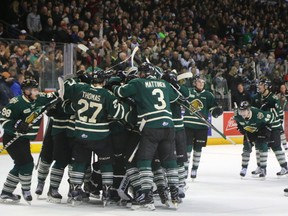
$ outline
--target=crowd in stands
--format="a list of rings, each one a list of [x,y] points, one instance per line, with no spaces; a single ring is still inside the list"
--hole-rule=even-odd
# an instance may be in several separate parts
[[[63,50],[55,44],[62,43],[81,43],[90,48],[89,55],[77,51],[77,69],[91,70],[96,68],[100,68],[105,70],[127,58],[137,45],[141,51],[136,53],[136,63],[148,60],[163,70],[176,69],[178,73],[190,72],[194,74],[203,74],[206,78],[206,88],[214,93],[218,100],[230,98],[237,92],[237,83],[243,83],[244,88],[251,95],[256,93],[255,83],[260,77],[265,76],[273,82],[274,91],[278,92],[282,83],[287,84],[288,62],[288,3],[283,0],[276,1],[254,0],[178,0],[113,0],[109,1],[91,0],[13,0],[10,4],[7,22],[13,27],[20,30],[17,41],[6,43],[0,41],[0,72],[2,76],[0,87],[6,83],[9,87],[16,81],[21,83],[23,76],[33,76],[37,79],[50,73],[62,74],[63,68]],[[28,42],[24,38],[28,36],[36,38],[40,41],[47,41],[45,49],[38,41]],[[116,66],[114,70],[124,70],[131,65],[127,62]],[[3,26],[0,22],[0,37],[8,39]],[[225,100],[223,106],[225,110],[231,109]],[[16,78],[8,80],[6,76]]]

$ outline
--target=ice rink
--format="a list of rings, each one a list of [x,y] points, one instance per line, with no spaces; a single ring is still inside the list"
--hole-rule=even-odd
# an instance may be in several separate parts
[[[89,203],[73,207],[66,204],[67,193],[68,189],[67,178],[67,174],[59,189],[63,196],[63,204],[55,204],[47,203],[45,199],[48,188],[49,180],[46,184],[43,199],[38,200],[34,193],[37,182],[37,173],[35,170],[32,185],[33,199],[31,207],[22,198],[20,203],[14,205],[0,204],[1,216],[14,216],[18,215],[37,216],[44,216],[49,215],[62,216],[88,216],[92,215],[111,216],[137,216],[138,212],[146,216],[155,215],[171,216],[170,215],[192,216],[225,215],[229,216],[234,215],[274,215],[287,215],[288,197],[284,196],[283,189],[288,187],[288,177],[277,178],[276,172],[280,171],[280,167],[275,157],[273,152],[269,152],[266,180],[261,180],[252,178],[250,172],[256,168],[255,155],[253,151],[251,155],[250,165],[248,168],[247,178],[241,179],[239,174],[241,167],[241,159],[242,145],[226,145],[216,146],[215,145],[204,148],[198,173],[197,179],[193,182],[190,178],[187,183],[189,187],[186,193],[186,197],[183,203],[179,205],[178,211],[161,206],[160,201],[156,200],[156,211],[140,210],[133,211],[124,207],[112,206],[102,207],[101,203],[97,200],[93,200]],[[8,155],[0,155],[0,162],[1,166],[0,177],[0,184],[1,190],[6,177],[13,165],[11,160]],[[20,194],[20,184],[14,193]],[[39,154],[34,154],[35,162]]]

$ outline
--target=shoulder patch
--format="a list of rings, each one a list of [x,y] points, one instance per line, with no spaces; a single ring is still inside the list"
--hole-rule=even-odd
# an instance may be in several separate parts
[[[19,101],[17,97],[12,97],[14,98],[10,99],[9,103],[12,104],[14,104],[18,102]]]

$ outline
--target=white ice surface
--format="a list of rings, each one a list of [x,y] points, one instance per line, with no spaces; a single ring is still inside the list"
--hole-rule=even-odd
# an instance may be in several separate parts
[[[17,205],[0,204],[0,208],[1,216],[47,216],[88,216],[92,215],[111,216],[140,216],[137,214],[145,214],[145,216],[155,215],[168,216],[172,215],[191,216],[225,215],[229,216],[234,215],[272,215],[287,215],[288,197],[284,196],[283,188],[288,187],[288,177],[277,178],[276,172],[280,171],[280,167],[275,157],[273,152],[269,152],[266,180],[262,181],[251,177],[251,171],[256,168],[255,155],[252,151],[250,163],[248,168],[247,177],[241,179],[239,174],[241,167],[241,159],[242,145],[224,145],[222,146],[208,146],[204,148],[198,173],[197,179],[193,182],[190,178],[187,183],[189,187],[184,200],[177,211],[163,207],[158,200],[155,204],[157,206],[155,211],[140,210],[134,211],[123,207],[109,206],[102,208],[100,201],[94,200],[87,204],[73,207],[66,204],[68,187],[66,174],[61,184],[60,191],[63,196],[63,204],[55,204],[47,203],[45,199],[48,188],[49,179],[46,184],[43,199],[38,200],[34,193],[37,182],[37,172],[34,171],[32,184],[33,200],[31,207],[22,199]],[[0,162],[1,166],[0,173],[0,185],[1,189],[9,171],[13,166],[12,161],[8,155],[0,155]],[[14,193],[20,194],[20,184]],[[34,154],[35,162],[39,154]]]

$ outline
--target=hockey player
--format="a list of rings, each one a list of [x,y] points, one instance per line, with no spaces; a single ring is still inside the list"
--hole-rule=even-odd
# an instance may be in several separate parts
[[[57,97],[55,93],[39,93],[38,84],[35,80],[27,79],[20,85],[23,92],[23,95],[13,98],[6,107],[3,108],[0,119],[2,123],[4,130],[3,143],[5,147],[15,136],[18,133],[23,134],[6,149],[13,160],[15,165],[9,173],[3,187],[0,198],[4,202],[8,201],[19,202],[21,196],[13,194],[13,193],[16,188],[18,183],[20,182],[23,196],[26,201],[30,204],[32,198],[30,190],[33,167],[33,158],[30,151],[30,140],[34,140],[39,129],[40,121],[30,127],[29,123],[41,112],[41,107],[56,99]]]
[[[166,174],[171,195],[171,199],[174,204],[177,204],[178,200],[178,173],[176,160],[176,156],[174,152],[175,146],[175,132],[170,105],[170,101],[174,101],[178,99],[179,95],[175,93],[168,82],[154,78],[156,68],[147,62],[141,64],[138,69],[140,78],[131,80],[128,84],[121,86],[113,86],[113,90],[117,96],[124,97],[130,97],[135,100],[137,108],[138,117],[144,126],[141,135],[137,157],[137,166],[138,166],[141,178],[141,187],[145,198],[138,200],[140,204],[149,208],[155,209],[152,189],[153,175],[151,165],[151,163],[157,150],[163,167],[166,168]]]
[[[272,131],[271,126],[275,120],[275,115],[271,112],[267,111],[263,111],[255,107],[251,107],[248,101],[243,101],[238,108],[234,115],[234,119],[237,123],[238,129],[243,135],[245,134],[248,142],[244,142],[244,149],[242,156],[243,158],[243,154],[247,155],[249,159],[252,146],[250,145],[255,145],[255,148],[258,149],[259,155],[259,171],[256,175],[261,178],[265,178],[266,174],[267,161],[268,151],[268,142],[267,142],[270,137]],[[247,166],[242,168],[241,172],[246,174]]]
[[[187,159],[186,137],[185,130],[183,120],[182,109],[180,104],[178,103],[172,103],[171,106],[172,113],[174,125],[175,125],[175,141],[177,160],[178,169],[179,183],[179,198],[184,198],[185,196],[185,192],[184,188],[186,184],[186,173],[184,163],[187,162],[188,158]],[[180,92],[182,96],[184,101],[188,98],[189,94],[189,91],[187,87],[183,85],[179,85],[177,79],[177,72],[174,70],[171,71],[170,70],[163,72],[162,79],[163,79],[170,83],[175,91]],[[159,194],[160,196],[160,191]]]
[[[186,164],[186,169],[188,170],[192,149],[193,149],[193,157],[191,173],[191,178],[194,179],[197,177],[197,172],[199,165],[202,152],[202,148],[206,146],[207,142],[208,134],[208,126],[198,117],[194,115],[191,111],[186,109],[184,116],[184,122],[186,134],[187,147],[188,157],[188,164]],[[201,76],[197,76],[192,79],[194,79],[194,88],[189,88],[190,92],[188,100],[194,106],[193,108],[198,112],[206,119],[208,119],[209,112],[215,118],[219,117],[223,112],[222,107],[218,105],[212,93],[204,89],[205,83],[205,78]]]
[[[61,202],[62,197],[60,193],[59,195],[58,189],[64,173],[64,169],[71,160],[71,136],[67,136],[67,130],[75,128],[69,124],[74,123],[71,118],[71,114],[66,114],[62,107],[69,106],[69,100],[67,100],[62,103],[57,104],[53,109],[50,109],[47,115],[50,116],[48,127],[43,141],[42,147],[39,158],[38,173],[38,182],[37,187],[35,192],[38,196],[42,195],[46,179],[49,173],[49,169],[54,159],[55,161],[51,170],[49,191],[47,195],[47,201],[57,203]],[[75,83],[84,82],[86,83],[90,81],[89,75],[85,72],[81,70],[76,72],[76,76],[65,81],[65,85],[71,85]]]
[[[280,85],[279,94],[278,92],[277,96],[280,102],[280,105],[283,111],[288,111],[287,109],[288,109],[287,103],[288,97],[288,91],[286,87],[285,83],[283,83]],[[280,135],[281,133],[281,141],[283,148],[284,146],[285,151],[288,151],[288,146],[286,137],[284,129],[282,128]]]
[[[106,205],[107,201],[109,198],[109,191],[113,182],[112,153],[112,149],[109,126],[109,122],[108,118],[123,119],[127,108],[118,102],[117,98],[108,90],[103,88],[106,77],[104,71],[93,71],[91,79],[91,85],[80,83],[69,86],[65,86],[65,94],[64,96],[72,101],[71,109],[75,111],[76,115],[75,126],[75,136],[72,153],[72,160],[71,164],[72,168],[69,172],[70,182],[72,189],[72,204],[78,204],[82,201],[81,190],[81,185],[83,184],[85,168],[91,160],[91,155],[92,151],[97,154],[100,165],[100,169],[102,174],[102,180],[103,190],[102,195],[103,205]]]
[[[261,78],[257,87],[258,89],[258,94],[252,98],[252,105],[264,111],[271,111],[276,116],[275,120],[271,126],[272,131],[269,140],[269,147],[272,149],[281,168],[281,170],[275,174],[278,176],[286,175],[288,172],[287,166],[287,162],[285,157],[285,153],[282,148],[281,143],[281,138],[280,134],[282,127],[283,115],[283,111],[280,105],[280,102],[276,95],[271,92],[272,85],[270,81],[265,78]],[[257,160],[258,168],[251,174],[257,174],[260,172],[259,161],[259,152],[256,151]]]

